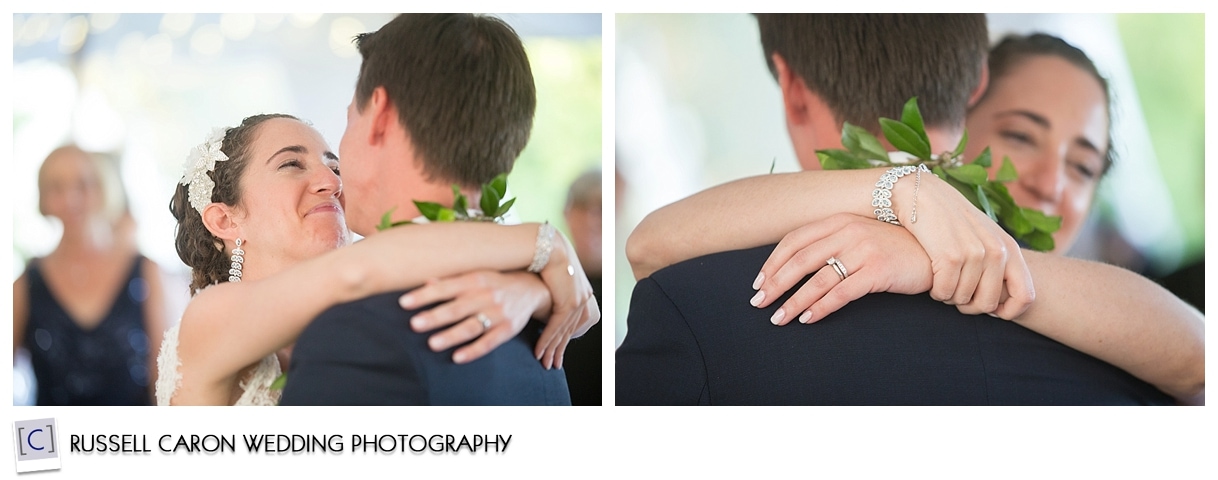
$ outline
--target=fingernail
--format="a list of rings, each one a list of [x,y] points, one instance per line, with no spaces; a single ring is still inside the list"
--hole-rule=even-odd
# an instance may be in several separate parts
[[[416,317],[416,318],[412,319],[410,323],[413,329],[418,330],[422,329],[425,325],[425,322],[423,320]]]
[[[799,318],[799,322],[806,325],[811,318],[812,314],[810,311],[806,311],[801,314]]]
[[[413,296],[407,295],[403,295],[405,296],[400,297],[399,302],[400,306],[404,308],[413,308],[415,300]]]
[[[757,290],[759,289],[764,279],[764,272],[760,272],[757,276],[752,285],[752,289]]]
[[[466,356],[463,352],[459,352],[454,354],[453,359],[454,363],[459,363],[457,364],[465,363],[466,357]]]
[[[764,300],[765,296],[765,291],[758,291],[750,301],[751,305],[756,307]]]
[[[780,308],[771,318],[771,322],[777,326],[785,317],[785,313],[784,309]]]
[[[434,351],[438,351],[443,349],[442,344],[440,340],[434,337],[433,337],[427,341],[430,348]]]
[[[1000,318],[999,316],[993,313],[991,313],[987,312],[986,314],[992,317],[996,318]]]

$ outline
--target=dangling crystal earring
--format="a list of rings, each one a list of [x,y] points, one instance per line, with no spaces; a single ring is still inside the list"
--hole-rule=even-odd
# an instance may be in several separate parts
[[[236,247],[232,252],[231,259],[231,263],[229,282],[240,282],[242,274],[242,268],[244,260],[244,251],[241,247],[243,241],[239,238],[235,239]]]

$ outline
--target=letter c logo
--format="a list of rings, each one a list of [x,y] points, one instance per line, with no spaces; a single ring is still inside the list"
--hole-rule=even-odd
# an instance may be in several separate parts
[[[27,436],[26,442],[29,446],[35,450],[39,451],[44,450],[44,447],[39,447],[34,445],[31,440],[33,435],[38,432],[42,432],[44,430],[40,429],[35,429],[31,431]]]

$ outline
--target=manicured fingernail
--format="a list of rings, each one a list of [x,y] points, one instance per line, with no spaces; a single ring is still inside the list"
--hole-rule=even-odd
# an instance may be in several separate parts
[[[771,318],[771,322],[777,326],[785,317],[785,310],[780,308]]]
[[[756,307],[763,301],[765,297],[765,291],[758,291],[750,301],[751,305]]]
[[[415,300],[413,296],[409,295],[405,295],[399,298],[399,302],[400,306],[404,308],[411,308],[415,305]]]
[[[424,320],[417,317],[410,321],[412,328],[419,330],[423,328],[426,324]]]
[[[437,337],[433,337],[428,340],[428,344],[430,348],[434,351],[438,351],[443,349],[442,343]]]
[[[759,289],[764,279],[764,272],[760,272],[757,276],[752,285],[752,289],[757,290]]]
[[[460,364],[465,363],[466,359],[466,355],[463,352],[459,352],[454,354],[453,358],[454,362]]]
[[[799,318],[799,322],[806,325],[811,318],[812,314],[810,311],[806,311],[801,314]]]
[[[1000,318],[999,316],[993,313],[991,313],[987,312],[986,314],[992,317],[996,318]]]

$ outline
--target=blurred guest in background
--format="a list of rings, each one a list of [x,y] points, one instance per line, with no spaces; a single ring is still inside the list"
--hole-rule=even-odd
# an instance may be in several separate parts
[[[158,351],[164,324],[162,287],[157,264],[141,256],[130,233],[132,221],[122,202],[123,195],[112,165],[72,145],[53,150],[40,167],[38,179],[40,213],[60,220],[63,232],[55,249],[45,257],[32,259],[14,285],[14,351],[24,346],[29,352],[37,386],[36,405],[150,405],[152,380],[156,375],[153,357]]]
[[[601,230],[602,202],[601,171],[597,168],[583,173],[573,181],[569,189],[564,215],[569,228],[571,241],[590,282],[599,305],[603,305],[601,295],[602,243]],[[601,405],[601,329],[599,321],[583,336],[570,342],[565,355],[564,366],[571,395],[572,405]]]

